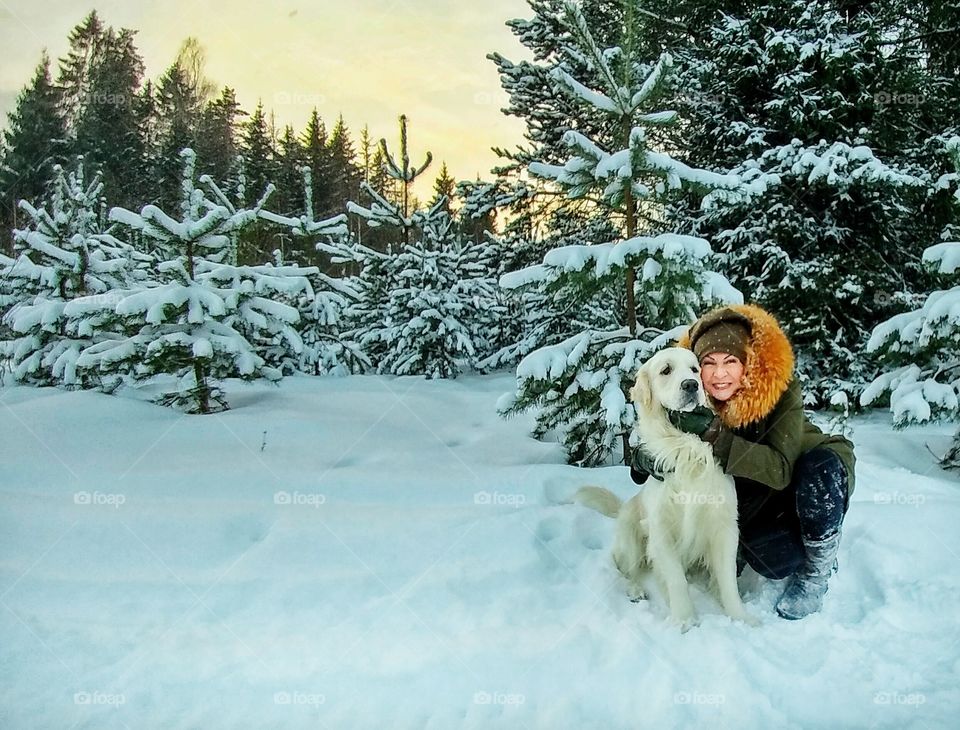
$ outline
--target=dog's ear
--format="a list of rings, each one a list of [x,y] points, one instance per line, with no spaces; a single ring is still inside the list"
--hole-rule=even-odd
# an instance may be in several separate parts
[[[650,409],[652,405],[652,390],[647,370],[641,366],[637,373],[635,384],[630,392],[630,396],[633,402],[638,406],[646,410]]]

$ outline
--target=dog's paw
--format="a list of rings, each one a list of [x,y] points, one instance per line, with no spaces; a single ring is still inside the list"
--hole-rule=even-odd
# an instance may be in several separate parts
[[[733,620],[742,622],[748,626],[753,627],[757,627],[761,625],[761,621],[746,610],[742,610],[728,613],[728,616]]]
[[[671,615],[670,619],[670,623],[679,629],[681,633],[685,633],[698,624],[696,616],[692,614]]]
[[[628,587],[627,594],[630,601],[634,603],[638,603],[644,601],[647,597],[645,590],[640,585],[632,585]]]

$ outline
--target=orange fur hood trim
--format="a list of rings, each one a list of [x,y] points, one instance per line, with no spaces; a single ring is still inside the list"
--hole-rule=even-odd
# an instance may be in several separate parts
[[[795,358],[791,344],[776,319],[759,306],[744,304],[723,306],[706,313],[697,321],[716,318],[724,310],[731,310],[745,317],[751,324],[751,333],[747,348],[742,387],[726,402],[711,400],[723,423],[730,428],[736,429],[761,420],[770,414],[792,381]],[[676,342],[677,346],[691,349],[689,330]]]

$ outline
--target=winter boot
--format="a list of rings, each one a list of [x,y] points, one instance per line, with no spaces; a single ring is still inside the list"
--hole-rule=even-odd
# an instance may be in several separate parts
[[[804,536],[805,561],[789,580],[786,589],[776,605],[776,610],[781,617],[793,620],[802,618],[821,609],[828,580],[837,567],[837,555],[840,539],[839,529],[836,533],[820,540],[810,540]]]

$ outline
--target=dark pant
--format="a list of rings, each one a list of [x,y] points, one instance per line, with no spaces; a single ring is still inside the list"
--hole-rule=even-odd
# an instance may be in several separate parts
[[[803,563],[805,556],[803,540],[821,540],[834,534],[840,527],[848,507],[847,476],[845,467],[834,451],[824,448],[816,448],[801,455],[795,464],[791,482],[783,491],[773,491],[757,512],[745,519],[741,512],[740,539],[740,557],[758,573],[768,578],[781,579],[793,574]],[[768,488],[757,483],[739,484],[738,493]]]

